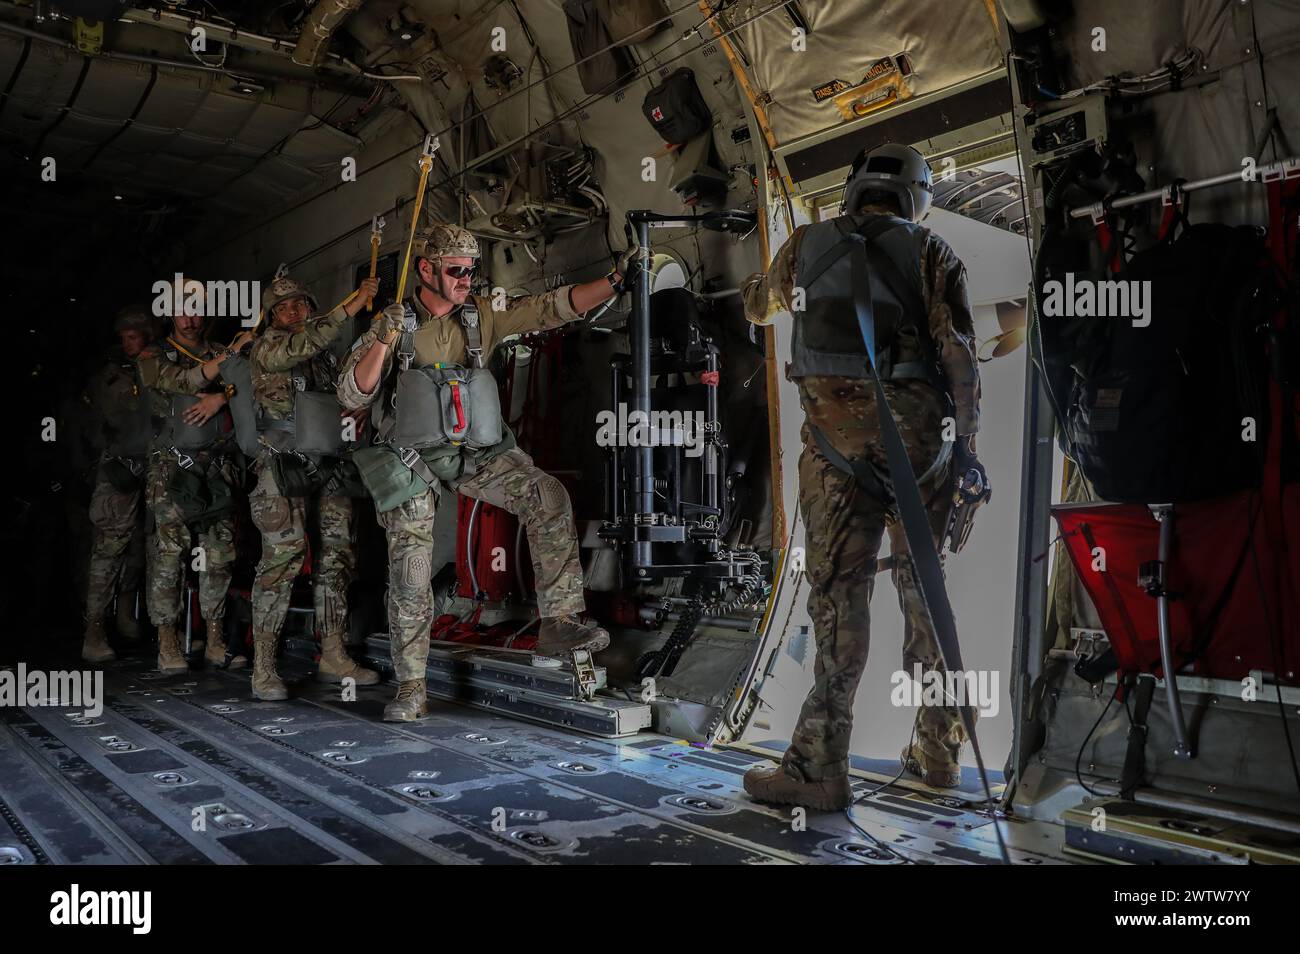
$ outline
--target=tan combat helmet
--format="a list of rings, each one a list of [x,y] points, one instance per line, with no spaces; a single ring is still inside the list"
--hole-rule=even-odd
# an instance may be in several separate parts
[[[314,297],[306,286],[294,279],[287,276],[277,276],[262,292],[262,309],[264,314],[269,316],[276,305],[284,301],[300,296],[306,298],[310,304],[313,312],[318,310],[318,305]]]
[[[468,257],[479,260],[481,253],[479,243],[475,236],[463,228],[450,224],[438,223],[417,231],[412,250],[415,256],[433,259],[448,257]]]
[[[150,340],[156,339],[160,331],[160,322],[145,308],[137,305],[133,305],[122,308],[115,317],[113,325],[114,331],[118,333],[125,331],[136,331],[142,333]]]

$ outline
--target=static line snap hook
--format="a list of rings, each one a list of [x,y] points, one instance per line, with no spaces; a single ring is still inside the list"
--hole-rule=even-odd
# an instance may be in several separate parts
[[[287,276],[289,271],[289,266],[287,262],[282,262],[278,266],[274,276],[275,280]]]
[[[434,134],[429,134],[425,137],[420,158],[427,158],[431,159],[440,148],[440,144],[439,137]]]

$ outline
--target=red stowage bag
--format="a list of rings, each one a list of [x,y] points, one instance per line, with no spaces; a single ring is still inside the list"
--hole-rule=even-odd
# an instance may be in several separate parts
[[[1177,505],[1166,587],[1176,597],[1170,601],[1170,632],[1176,665],[1191,663],[1193,672],[1215,678],[1240,679],[1254,669],[1275,674],[1282,683],[1300,685],[1300,562],[1289,558],[1287,541],[1300,529],[1300,483],[1284,486],[1279,506],[1265,507],[1257,490],[1216,499]],[[1123,673],[1144,672],[1161,675],[1156,599],[1137,585],[1140,564],[1158,559],[1159,525],[1145,505],[1103,504],[1064,504],[1052,508],[1068,554],[1097,611]],[[1104,552],[1105,572],[1096,569],[1095,547]]]
[[[479,591],[475,594],[469,567],[470,548],[467,544],[467,532],[471,512],[476,501],[461,495],[458,499],[456,551],[457,575],[457,595],[464,598],[498,601],[518,593],[515,546],[518,527],[518,520],[505,510],[482,502],[474,525],[473,542],[474,569]],[[526,538],[520,545],[526,546]]]
[[[483,646],[528,650],[535,646],[537,638],[537,626],[532,626],[526,631],[511,639],[525,624],[527,620],[507,620],[490,626],[482,627],[477,623],[481,610],[481,606],[465,622],[458,622],[458,618],[451,614],[444,614],[436,619],[431,628],[431,638],[435,640]]]

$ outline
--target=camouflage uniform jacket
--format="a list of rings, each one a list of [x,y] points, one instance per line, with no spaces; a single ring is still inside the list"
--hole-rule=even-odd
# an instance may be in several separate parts
[[[920,265],[922,293],[926,305],[930,337],[939,363],[946,377],[955,408],[956,433],[960,436],[975,434],[979,428],[980,385],[973,322],[968,296],[965,267],[950,247],[942,238],[927,230],[922,261]],[[807,226],[800,226],[777,252],[766,272],[753,274],[742,286],[746,317],[755,324],[769,324],[780,311],[791,311],[793,290],[798,284],[797,267],[799,245]],[[845,378],[809,377],[802,382],[803,390],[834,404],[833,391],[845,385]],[[868,207],[867,211],[889,211]],[[916,357],[903,355],[900,361]]]
[[[569,296],[570,286],[563,286],[544,294],[524,296],[508,300],[501,311],[493,311],[491,299],[479,296],[470,296],[478,309],[483,359],[485,364],[498,343],[511,335],[555,329],[581,317],[572,307]],[[442,317],[433,316],[416,295],[410,299],[417,316],[417,328],[414,334],[415,356],[411,366],[422,367],[437,363],[470,365],[465,332],[459,319],[457,309]],[[394,348],[389,348],[385,354],[379,385],[372,394],[364,394],[357,388],[354,368],[379,335],[376,326],[361,336],[344,362],[338,385],[338,397],[346,408],[368,407],[378,398],[394,369]]]
[[[330,346],[344,328],[349,317],[341,306],[326,315],[309,318],[300,332],[271,327],[254,343],[249,356],[255,401],[262,415],[275,420],[284,420],[293,414],[295,396],[298,391],[335,392],[338,362]]]

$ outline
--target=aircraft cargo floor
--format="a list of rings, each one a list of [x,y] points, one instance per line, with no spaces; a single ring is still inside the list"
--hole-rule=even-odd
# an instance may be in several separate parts
[[[754,805],[739,787],[746,768],[771,756],[760,749],[704,749],[648,733],[616,740],[588,737],[431,698],[431,715],[417,724],[393,725],[379,721],[392,685],[359,689],[357,701],[343,704],[337,687],[316,684],[290,659],[282,666],[294,696],[286,702],[253,702],[247,673],[197,672],[164,679],[139,660],[114,663],[106,671],[104,712],[90,720],[65,707],[0,708],[0,862],[108,864],[554,863],[995,863],[998,855],[990,820],[957,797],[906,784],[894,784],[854,807],[852,818],[878,841],[863,836],[842,813],[809,813],[802,831],[788,811]],[[1015,863],[1063,863],[1059,826],[1018,820],[1005,826]],[[854,785],[865,794],[889,778],[862,774]]]

